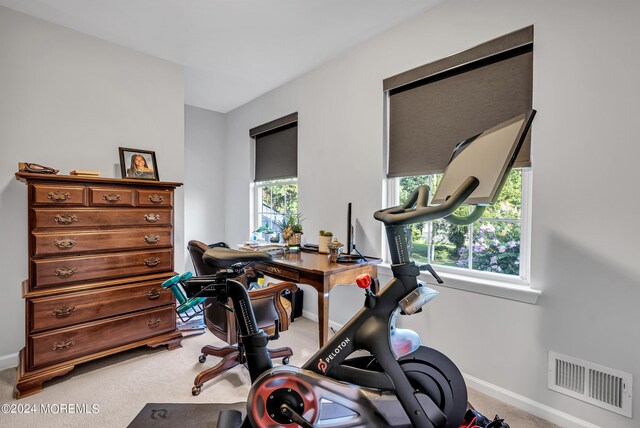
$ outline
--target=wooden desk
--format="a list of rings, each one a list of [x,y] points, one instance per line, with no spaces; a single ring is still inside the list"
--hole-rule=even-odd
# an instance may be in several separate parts
[[[368,258],[362,263],[338,263],[330,262],[327,254],[322,254],[315,252],[300,251],[295,253],[286,253],[282,255],[276,255],[271,262],[255,262],[255,269],[271,277],[278,279],[312,286],[317,291],[318,307],[319,339],[320,348],[324,345],[328,338],[329,294],[334,285],[345,284],[354,284],[357,276],[365,273],[377,278],[377,265],[383,260],[375,258]]]

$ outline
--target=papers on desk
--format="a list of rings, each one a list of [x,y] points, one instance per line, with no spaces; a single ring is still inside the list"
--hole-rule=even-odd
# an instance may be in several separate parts
[[[245,241],[245,243],[238,245],[239,249],[245,251],[262,251],[274,254],[280,254],[284,252],[286,248],[286,244],[255,241]]]

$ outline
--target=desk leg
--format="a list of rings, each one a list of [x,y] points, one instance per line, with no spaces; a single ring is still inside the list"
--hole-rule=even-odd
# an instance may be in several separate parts
[[[378,279],[377,278],[377,268],[373,277],[376,278],[373,282],[371,286],[372,290],[373,293],[377,295],[379,293],[380,289],[380,284]]]
[[[318,312],[319,334],[319,341],[320,349],[327,342],[328,336],[329,307],[329,293],[324,293],[318,292]]]

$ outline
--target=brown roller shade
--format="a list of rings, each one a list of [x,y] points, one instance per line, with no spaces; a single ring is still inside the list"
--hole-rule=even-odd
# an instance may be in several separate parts
[[[532,101],[533,27],[521,30],[436,62],[418,68],[384,80],[385,89],[389,91],[389,162],[388,177],[422,175],[443,172],[456,145],[461,141],[531,109]],[[530,166],[530,134],[517,156],[515,167]]]
[[[297,113],[295,113],[295,121],[291,121],[293,114],[252,129],[249,134],[255,138],[256,149],[255,152],[255,181],[262,181],[297,177]],[[257,130],[262,132],[253,132]]]

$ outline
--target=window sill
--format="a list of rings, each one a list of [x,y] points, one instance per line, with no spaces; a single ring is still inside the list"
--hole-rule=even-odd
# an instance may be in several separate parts
[[[536,304],[538,299],[543,292],[530,288],[529,284],[522,281],[505,282],[488,279],[478,278],[446,272],[438,272],[438,275],[444,280],[445,284],[438,284],[430,274],[421,274],[419,278],[431,286],[444,287],[467,291],[531,304]],[[378,270],[380,274],[391,276],[393,275],[389,264],[383,263],[378,265]]]

